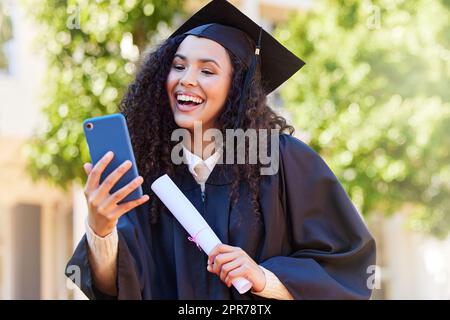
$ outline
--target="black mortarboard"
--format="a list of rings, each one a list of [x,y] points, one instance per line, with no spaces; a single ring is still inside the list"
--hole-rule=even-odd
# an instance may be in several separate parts
[[[248,68],[243,86],[244,90],[244,96],[241,100],[241,104],[245,101],[246,93],[250,82],[253,77],[258,62],[260,63],[261,73],[261,80],[264,91],[267,94],[273,91],[299,70],[305,63],[291,52],[261,27],[226,0],[213,0],[198,11],[169,37],[172,37],[183,34],[194,35],[207,38],[220,44],[239,58]],[[241,114],[242,108],[239,109]]]

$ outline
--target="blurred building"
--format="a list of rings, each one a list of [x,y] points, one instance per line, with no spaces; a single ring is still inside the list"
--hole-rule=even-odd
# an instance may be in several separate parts
[[[71,190],[64,192],[43,182],[33,183],[26,173],[26,161],[23,151],[24,142],[38,129],[42,128],[44,123],[40,111],[45,84],[44,78],[46,71],[45,60],[36,49],[37,45],[34,38],[36,28],[15,1],[6,1],[8,14],[12,22],[12,37],[0,47],[5,53],[6,63],[0,70],[0,190],[0,299],[84,299],[82,292],[67,284],[64,274],[65,264],[83,233],[83,222],[88,210],[80,186],[74,186]],[[368,223],[378,242],[379,285],[374,294],[374,299],[450,299],[450,238],[445,241],[439,241],[429,236],[414,233],[405,227],[406,213],[400,213],[389,218],[373,215]],[[312,1],[276,0],[242,0],[233,2],[267,29],[271,29],[274,23],[284,20],[293,10],[307,10]],[[194,11],[208,1],[187,1],[188,10]],[[276,94],[271,97],[274,105],[282,104]]]
[[[63,271],[73,245],[72,236],[72,203],[70,195],[52,187],[45,183],[33,183],[26,173],[26,159],[23,153],[23,144],[42,123],[39,109],[44,85],[43,77],[46,71],[43,57],[35,50],[36,44],[33,39],[35,29],[14,1],[2,1],[3,10],[11,19],[13,37],[1,46],[6,58],[0,73],[0,239],[0,299],[66,299],[72,295],[66,289]]]

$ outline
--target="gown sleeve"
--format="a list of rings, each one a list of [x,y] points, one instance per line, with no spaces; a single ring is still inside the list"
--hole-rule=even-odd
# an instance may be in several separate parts
[[[375,264],[375,242],[342,186],[330,169],[317,153],[301,141],[291,136],[280,135],[280,195],[288,227],[287,233],[290,245],[290,253],[285,256],[273,256],[260,264],[275,274],[286,287],[295,299],[369,299],[372,292],[368,284],[368,267]]]
[[[137,221],[137,215],[144,205],[142,205],[121,217],[117,226],[118,236],[117,274],[116,283],[118,290],[118,296],[110,296],[98,290],[93,282],[92,271],[89,261],[88,256],[89,245],[87,241],[86,235],[83,236],[68,263],[65,272],[66,276],[76,284],[89,299],[109,300],[110,299],[123,299],[134,300],[146,298],[149,293],[145,292],[144,287],[148,280],[148,267],[149,260],[146,253],[150,250],[143,250],[142,247],[147,245],[142,229]]]

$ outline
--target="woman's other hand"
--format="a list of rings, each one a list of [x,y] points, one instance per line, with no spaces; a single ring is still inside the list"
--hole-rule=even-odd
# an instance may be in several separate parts
[[[229,287],[230,287],[235,279],[241,277],[247,279],[253,284],[252,289],[255,292],[259,292],[264,289],[266,281],[265,274],[259,266],[244,250],[239,247],[235,247],[223,244],[219,244],[209,254],[207,270],[219,276],[222,281]]]

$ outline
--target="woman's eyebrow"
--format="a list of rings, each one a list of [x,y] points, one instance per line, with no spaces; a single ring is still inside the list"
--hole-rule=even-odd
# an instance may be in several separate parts
[[[221,69],[220,65],[213,59],[207,58],[202,58],[204,59],[199,59],[200,62],[205,63],[210,62],[214,63],[217,67]],[[187,60],[187,58],[183,55],[177,53],[177,54],[174,55],[174,57],[177,57],[183,60]]]

